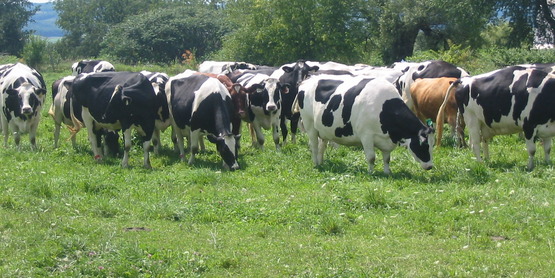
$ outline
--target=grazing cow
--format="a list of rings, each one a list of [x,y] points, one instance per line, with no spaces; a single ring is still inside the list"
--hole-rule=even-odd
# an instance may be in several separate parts
[[[308,135],[313,162],[316,166],[322,164],[324,152],[328,141],[332,141],[342,145],[355,146],[362,146],[368,163],[368,170],[371,174],[374,170],[375,154],[375,148],[381,150],[383,155],[385,173],[390,173],[390,153],[398,145],[405,145],[422,167],[427,170],[432,168],[433,129],[424,125],[404,103],[393,85],[385,79],[376,79],[360,77],[336,76],[318,76],[318,78],[311,78],[303,82],[300,87],[296,106],[300,111],[304,126]]]
[[[72,72],[74,76],[75,76],[82,73],[103,72],[108,72],[115,71],[115,70],[114,66],[110,63],[106,61],[100,60],[82,60],[78,62],[77,62],[72,65]]]
[[[298,87],[302,81],[306,79],[311,74],[319,70],[319,66],[308,66],[304,60],[300,60],[292,64],[284,65],[274,72],[270,77],[278,79],[281,84],[290,84],[288,93],[282,95],[282,108],[280,114],[280,127],[284,143],[286,142],[288,131],[286,124],[286,120],[290,120],[291,130],[291,139],[292,143],[296,143],[296,136],[300,114],[296,113],[292,113],[292,106],[298,92]]]
[[[236,70],[256,70],[257,66],[249,63],[243,62],[216,61],[204,61],[198,66],[198,71],[204,73],[225,74],[230,73]]]
[[[222,83],[216,79],[208,76],[186,73],[171,77],[166,86],[166,92],[169,103],[170,112],[173,128],[176,134],[181,159],[184,161],[184,149],[183,136],[187,137],[189,141],[190,151],[189,164],[193,164],[199,148],[198,144],[203,134],[207,134],[208,139],[216,145],[217,149],[223,160],[224,167],[233,170],[239,169],[239,165],[237,161],[237,145],[236,136],[231,132],[232,128],[231,119],[233,106],[230,94]]]
[[[534,158],[536,147],[534,140],[538,138],[542,139],[546,162],[550,161],[551,140],[555,133],[555,79],[555,75],[545,70],[531,67],[513,66],[475,76],[461,78],[450,87],[446,99],[454,91],[459,110],[462,114],[469,131],[470,141],[471,146],[477,160],[482,162],[480,142],[483,143],[483,157],[489,160],[489,150],[488,141],[495,135],[523,132],[529,156],[527,169],[531,171],[534,167]],[[438,121],[443,118],[444,104],[438,114]]]
[[[124,151],[122,166],[128,167],[129,151],[131,147],[131,128],[135,128],[144,139],[143,147],[144,155],[143,165],[147,168],[151,168],[149,156],[149,150],[158,110],[156,94],[149,80],[143,74],[130,72],[101,72],[97,73],[82,74],[76,77],[71,88],[75,102],[72,106],[80,106],[82,110],[82,116],[83,122],[87,129],[95,159],[98,161],[102,158],[99,140],[101,127],[110,130],[122,130],[124,139]],[[73,117],[77,127],[81,126],[77,118]]]
[[[437,146],[441,146],[441,142],[443,129],[443,122],[436,122],[439,109],[443,102],[448,89],[451,84],[457,80],[458,78],[442,77],[440,78],[431,78],[417,79],[411,86],[410,91],[412,100],[413,100],[415,113],[420,120],[424,122],[429,119],[436,123],[437,127],[437,137],[436,142]],[[454,95],[451,95],[447,101],[445,109],[446,118],[446,122],[450,125],[452,134],[457,140],[459,146],[463,147],[467,145],[464,138],[464,122],[461,117],[458,117],[458,112],[456,100]],[[460,121],[457,123],[457,118]]]
[[[171,119],[170,119],[168,103],[167,98],[165,91],[165,87],[169,77],[166,73],[158,72],[152,72],[144,70],[139,73],[144,75],[151,83],[156,94],[156,98],[158,107],[158,110],[156,114],[155,127],[152,139],[153,148],[155,154],[159,154],[161,146],[161,140],[160,133],[166,130],[171,124]],[[172,140],[174,140],[174,136],[172,134]],[[174,142],[174,148],[175,146],[175,140]]]
[[[10,65],[0,66],[0,91],[1,95],[0,104],[2,111],[0,120],[4,137],[4,144],[7,148],[10,129],[13,134],[16,145],[19,148],[20,140],[21,133],[29,133],[30,142],[33,149],[36,149],[36,132],[41,116],[42,106],[45,100],[46,90],[46,85],[42,76],[40,73],[24,64],[19,63]]]
[[[414,111],[414,104],[410,92],[410,88],[416,79],[423,78],[453,77],[456,78],[464,77],[469,75],[466,71],[461,68],[444,61],[438,60],[432,60],[419,63],[407,63],[407,66],[402,71],[404,72],[395,82],[399,93],[410,109]],[[398,63],[394,68],[398,68],[404,63]]]
[[[196,72],[192,72],[195,74],[199,74],[208,76],[214,78],[218,79],[226,88],[230,94],[232,99],[234,109],[232,119],[231,118],[233,128],[231,132],[235,135],[241,135],[241,124],[242,120],[247,120],[246,106],[247,96],[246,97],[247,92],[240,83],[233,83],[230,78],[223,74],[206,73]]]
[[[253,146],[263,148],[265,138],[261,128],[268,130],[271,128],[276,149],[280,150],[279,125],[279,118],[281,114],[281,96],[288,93],[290,85],[280,83],[278,79],[262,74],[249,74],[244,75],[236,81],[247,90],[247,113],[248,117],[246,121],[252,124],[251,137],[253,140]],[[256,142],[254,139],[256,136]]]

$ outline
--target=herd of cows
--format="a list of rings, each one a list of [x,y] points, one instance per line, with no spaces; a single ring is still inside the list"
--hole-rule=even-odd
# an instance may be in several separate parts
[[[433,168],[432,153],[434,145],[440,145],[444,122],[448,122],[459,146],[466,146],[464,130],[468,129],[471,148],[479,162],[489,157],[488,141],[495,135],[523,132],[529,156],[528,169],[534,169],[535,139],[541,139],[546,161],[550,160],[551,139],[555,134],[555,64],[531,64],[511,66],[472,77],[463,69],[439,60],[416,63],[398,62],[386,68],[363,65],[348,65],[332,62],[299,61],[279,67],[260,66],[241,62],[203,62],[197,71],[188,70],[172,77],[160,72],[118,72],[108,61],[84,60],[72,65],[73,75],[61,78],[52,84],[52,103],[49,113],[55,121],[54,144],[57,148],[62,123],[69,128],[74,147],[76,133],[83,127],[87,129],[94,157],[98,161],[107,153],[120,151],[119,132],[123,134],[123,167],[128,166],[132,128],[143,137],[144,166],[150,169],[149,151],[152,143],[155,154],[160,150],[160,133],[171,126],[172,140],[181,160],[185,161],[184,137],[188,140],[189,164],[193,164],[198,150],[204,148],[204,138],[215,144],[226,169],[239,169],[238,154],[242,122],[248,123],[253,146],[262,148],[265,141],[262,129],[271,130],[276,149],[290,136],[293,144],[301,121],[308,138],[314,165],[320,165],[329,141],[344,145],[363,147],[369,172],[373,171],[377,148],[383,154],[384,173],[389,173],[390,152],[397,146],[405,146],[425,170]],[[46,97],[47,87],[40,73],[23,63],[0,65],[1,125],[6,148],[11,133],[18,147],[22,133],[28,133],[32,147],[36,149],[36,132]],[[436,133],[432,123],[437,123],[437,144],[435,139]]]

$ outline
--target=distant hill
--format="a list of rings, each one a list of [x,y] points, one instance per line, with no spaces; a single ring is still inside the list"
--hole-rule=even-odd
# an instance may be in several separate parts
[[[63,36],[64,34],[63,30],[58,27],[55,23],[58,17],[57,12],[53,9],[54,4],[51,2],[47,3],[32,3],[34,7],[40,6],[40,10],[31,18],[36,22],[30,22],[25,28],[25,30],[35,30],[35,34],[43,37],[50,38],[58,38]]]

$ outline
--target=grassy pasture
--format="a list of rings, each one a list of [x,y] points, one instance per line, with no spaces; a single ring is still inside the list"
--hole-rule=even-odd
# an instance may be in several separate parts
[[[344,147],[328,148],[323,167],[313,168],[307,145],[307,137],[302,133],[296,145],[288,144],[278,153],[269,139],[264,150],[253,149],[246,135],[243,139],[239,162],[243,169],[233,172],[224,172],[214,146],[207,141],[208,152],[198,155],[195,166],[180,163],[170,144],[169,131],[163,134],[164,149],[161,155],[151,157],[153,170],[142,169],[142,150],[136,145],[132,150],[129,169],[121,169],[120,158],[107,158],[103,164],[94,163],[85,131],[78,133],[78,148],[74,150],[67,138],[67,129],[62,130],[61,147],[53,149],[53,122],[47,113],[51,101],[49,88],[48,100],[42,112],[37,151],[32,151],[27,137],[23,137],[21,150],[16,150],[10,137],[10,147],[0,150],[0,277],[81,276],[119,277],[402,277],[460,276],[467,277],[555,277],[555,194],[553,188],[555,173],[553,166],[544,163],[542,152],[538,150],[537,167],[532,173],[525,170],[527,155],[523,141],[516,136],[497,136],[490,147],[492,160],[483,164],[477,163],[468,149],[456,149],[449,143],[434,152],[435,168],[429,171],[423,171],[406,150],[399,148],[392,153],[392,175],[383,175],[379,157],[374,175],[368,175],[362,150]],[[48,85],[69,72],[45,72]]]

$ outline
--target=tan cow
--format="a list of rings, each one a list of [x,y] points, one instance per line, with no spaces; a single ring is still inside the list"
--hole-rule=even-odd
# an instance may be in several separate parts
[[[417,116],[421,121],[426,122],[427,119],[430,119],[437,124],[437,146],[441,146],[441,141],[443,130],[443,124],[438,124],[436,118],[437,118],[439,109],[443,102],[449,86],[458,78],[444,77],[440,78],[430,78],[418,79],[410,86],[411,98],[413,99],[415,112]],[[452,94],[447,101],[445,109],[446,121],[451,127],[452,133],[457,139],[460,146],[466,146],[466,143],[464,139],[464,123],[461,116],[458,127],[457,126],[457,106],[454,93]],[[455,130],[457,131],[455,136]]]

